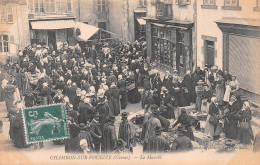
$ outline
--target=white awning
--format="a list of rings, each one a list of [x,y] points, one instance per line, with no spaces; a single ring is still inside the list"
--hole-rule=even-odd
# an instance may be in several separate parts
[[[74,20],[70,19],[66,19],[68,20],[56,20],[40,21],[32,21],[30,22],[32,27],[32,29],[39,30],[49,30],[62,29],[73,28],[75,27],[75,23]]]
[[[164,24],[154,23],[151,24],[161,27],[166,27],[168,25]]]
[[[137,20],[140,25],[146,25],[146,21],[144,19],[140,18],[138,19]]]
[[[99,28],[96,27],[91,25],[80,22],[76,22],[77,29],[78,27],[80,30],[80,34],[81,35],[77,36],[77,40],[84,41],[90,40],[88,39],[93,36],[93,35],[99,31]]]

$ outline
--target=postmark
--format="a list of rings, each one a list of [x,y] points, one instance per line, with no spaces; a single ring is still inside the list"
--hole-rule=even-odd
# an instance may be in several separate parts
[[[25,133],[25,139],[27,144],[35,143],[39,142],[55,140],[65,139],[69,138],[69,129],[67,121],[67,116],[65,107],[61,104],[52,104],[54,105],[49,105],[36,107],[28,108],[22,110],[24,127]]]

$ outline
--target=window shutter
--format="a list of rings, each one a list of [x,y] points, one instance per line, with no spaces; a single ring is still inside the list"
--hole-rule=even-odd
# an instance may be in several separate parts
[[[49,13],[50,11],[50,0],[45,0],[45,9],[46,13]]]
[[[7,7],[7,22],[12,23],[13,21],[13,8],[12,4],[8,4]]]
[[[9,41],[13,43],[14,43],[14,35],[10,36],[9,37]]]

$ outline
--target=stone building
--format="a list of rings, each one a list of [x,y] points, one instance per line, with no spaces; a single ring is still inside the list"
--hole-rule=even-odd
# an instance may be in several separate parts
[[[205,64],[211,66],[215,65],[223,71],[227,71],[231,74],[236,76],[240,84],[241,93],[255,100],[259,100],[260,89],[259,86],[259,56],[260,52],[259,48],[260,38],[260,0],[250,0],[246,1],[242,0],[197,0],[197,51],[197,65],[204,68]]]
[[[78,5],[78,9],[76,13],[75,11],[77,21],[86,23],[98,27],[116,34],[120,36],[123,41],[133,41],[140,38],[141,36],[145,37],[145,22],[142,17],[146,16],[146,0],[87,0],[75,0]],[[141,30],[141,35],[140,33]]]
[[[27,15],[23,13],[27,13],[27,7],[26,0],[1,0],[0,3],[0,61],[3,62],[10,57],[17,55],[18,51],[30,43],[29,30],[28,15]]]
[[[195,28],[194,24],[196,1],[194,0],[177,1],[167,0],[150,0],[147,4],[147,17],[145,17],[146,21],[146,30],[147,46],[148,54],[150,58],[149,61],[155,63],[158,69],[163,71],[167,70],[171,71],[175,69],[179,71],[180,75],[184,75],[188,69],[192,70],[195,65],[196,61],[196,46],[194,42],[196,41],[195,36]]]

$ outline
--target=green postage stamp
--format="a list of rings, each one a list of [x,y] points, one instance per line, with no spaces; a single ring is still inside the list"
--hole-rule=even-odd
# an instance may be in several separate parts
[[[69,129],[67,121],[67,116],[65,107],[61,104],[57,104],[53,105],[49,105],[36,107],[28,108],[22,110],[25,135],[26,142],[27,144],[46,141],[64,139],[69,138]]]

